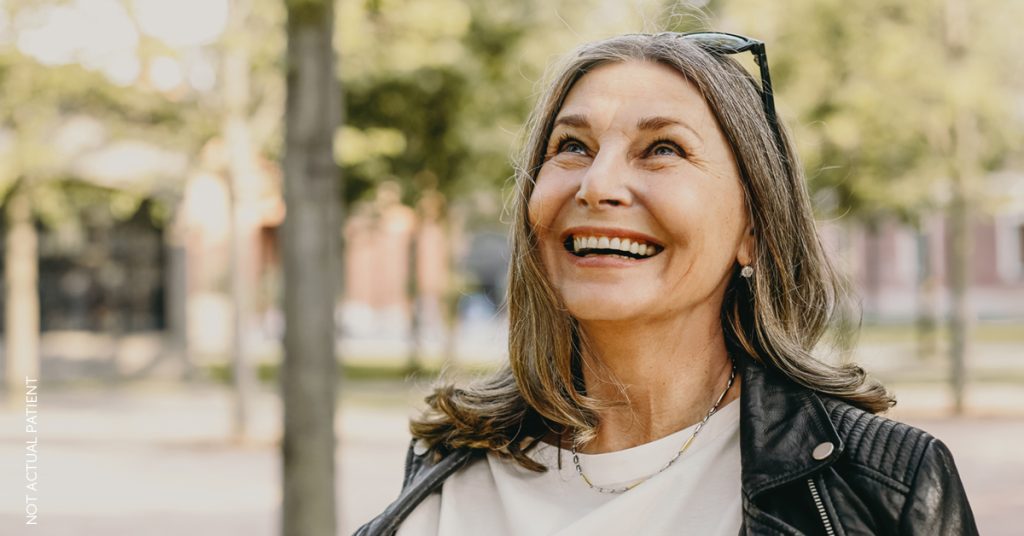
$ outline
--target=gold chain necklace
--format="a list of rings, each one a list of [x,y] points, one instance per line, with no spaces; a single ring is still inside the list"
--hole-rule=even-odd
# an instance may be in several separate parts
[[[657,471],[624,487],[616,488],[607,488],[594,485],[584,473],[580,463],[575,441],[573,441],[571,451],[577,473],[590,488],[602,493],[617,494],[623,493],[636,487],[664,471],[674,464],[690,446],[710,417],[716,412],[724,397],[733,385],[736,373],[735,363],[733,361],[727,386],[719,396],[712,407],[697,426],[694,431],[669,462]]]

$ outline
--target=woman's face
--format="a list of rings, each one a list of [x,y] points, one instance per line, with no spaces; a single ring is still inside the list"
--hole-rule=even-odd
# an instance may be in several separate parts
[[[529,203],[529,218],[539,239],[539,246],[546,273],[574,317],[583,320],[607,321],[667,318],[704,308],[716,318],[734,263],[749,264],[754,249],[737,164],[712,112],[695,86],[675,70],[662,64],[632,61],[602,65],[582,77],[569,92],[559,113]]]

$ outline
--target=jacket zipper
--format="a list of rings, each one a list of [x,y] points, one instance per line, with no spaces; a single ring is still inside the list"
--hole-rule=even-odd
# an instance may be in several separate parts
[[[828,536],[835,536],[831,522],[829,519],[817,488],[812,478],[808,478],[807,482],[815,504],[820,515],[825,529]]]

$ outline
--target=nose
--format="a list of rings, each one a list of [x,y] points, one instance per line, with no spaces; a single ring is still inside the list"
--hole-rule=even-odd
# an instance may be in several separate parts
[[[594,159],[592,164],[585,173],[575,197],[575,201],[579,206],[597,209],[608,207],[629,206],[633,201],[633,195],[629,185],[629,170],[624,158],[617,158],[610,148],[598,152]]]

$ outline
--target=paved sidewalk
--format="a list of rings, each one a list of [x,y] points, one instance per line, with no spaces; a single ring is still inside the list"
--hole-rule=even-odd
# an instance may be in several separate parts
[[[25,527],[25,451],[24,414],[0,405],[0,534],[44,536],[71,535],[277,536],[280,496],[278,448],[280,406],[274,393],[264,390],[255,403],[252,439],[240,445],[228,441],[230,396],[223,387],[134,384],[121,387],[85,387],[65,390],[44,385],[39,389],[39,525]],[[973,417],[951,419],[938,416],[949,398],[931,385],[895,389],[904,399],[893,415],[935,433],[953,449],[984,535],[1019,534],[1014,514],[1024,509],[1024,464],[1015,447],[1024,443],[1024,387],[988,385],[969,393]],[[347,534],[386,505],[399,489],[406,442],[406,417],[422,388],[410,390],[395,381],[346,385],[339,418],[339,497],[340,534]]]

